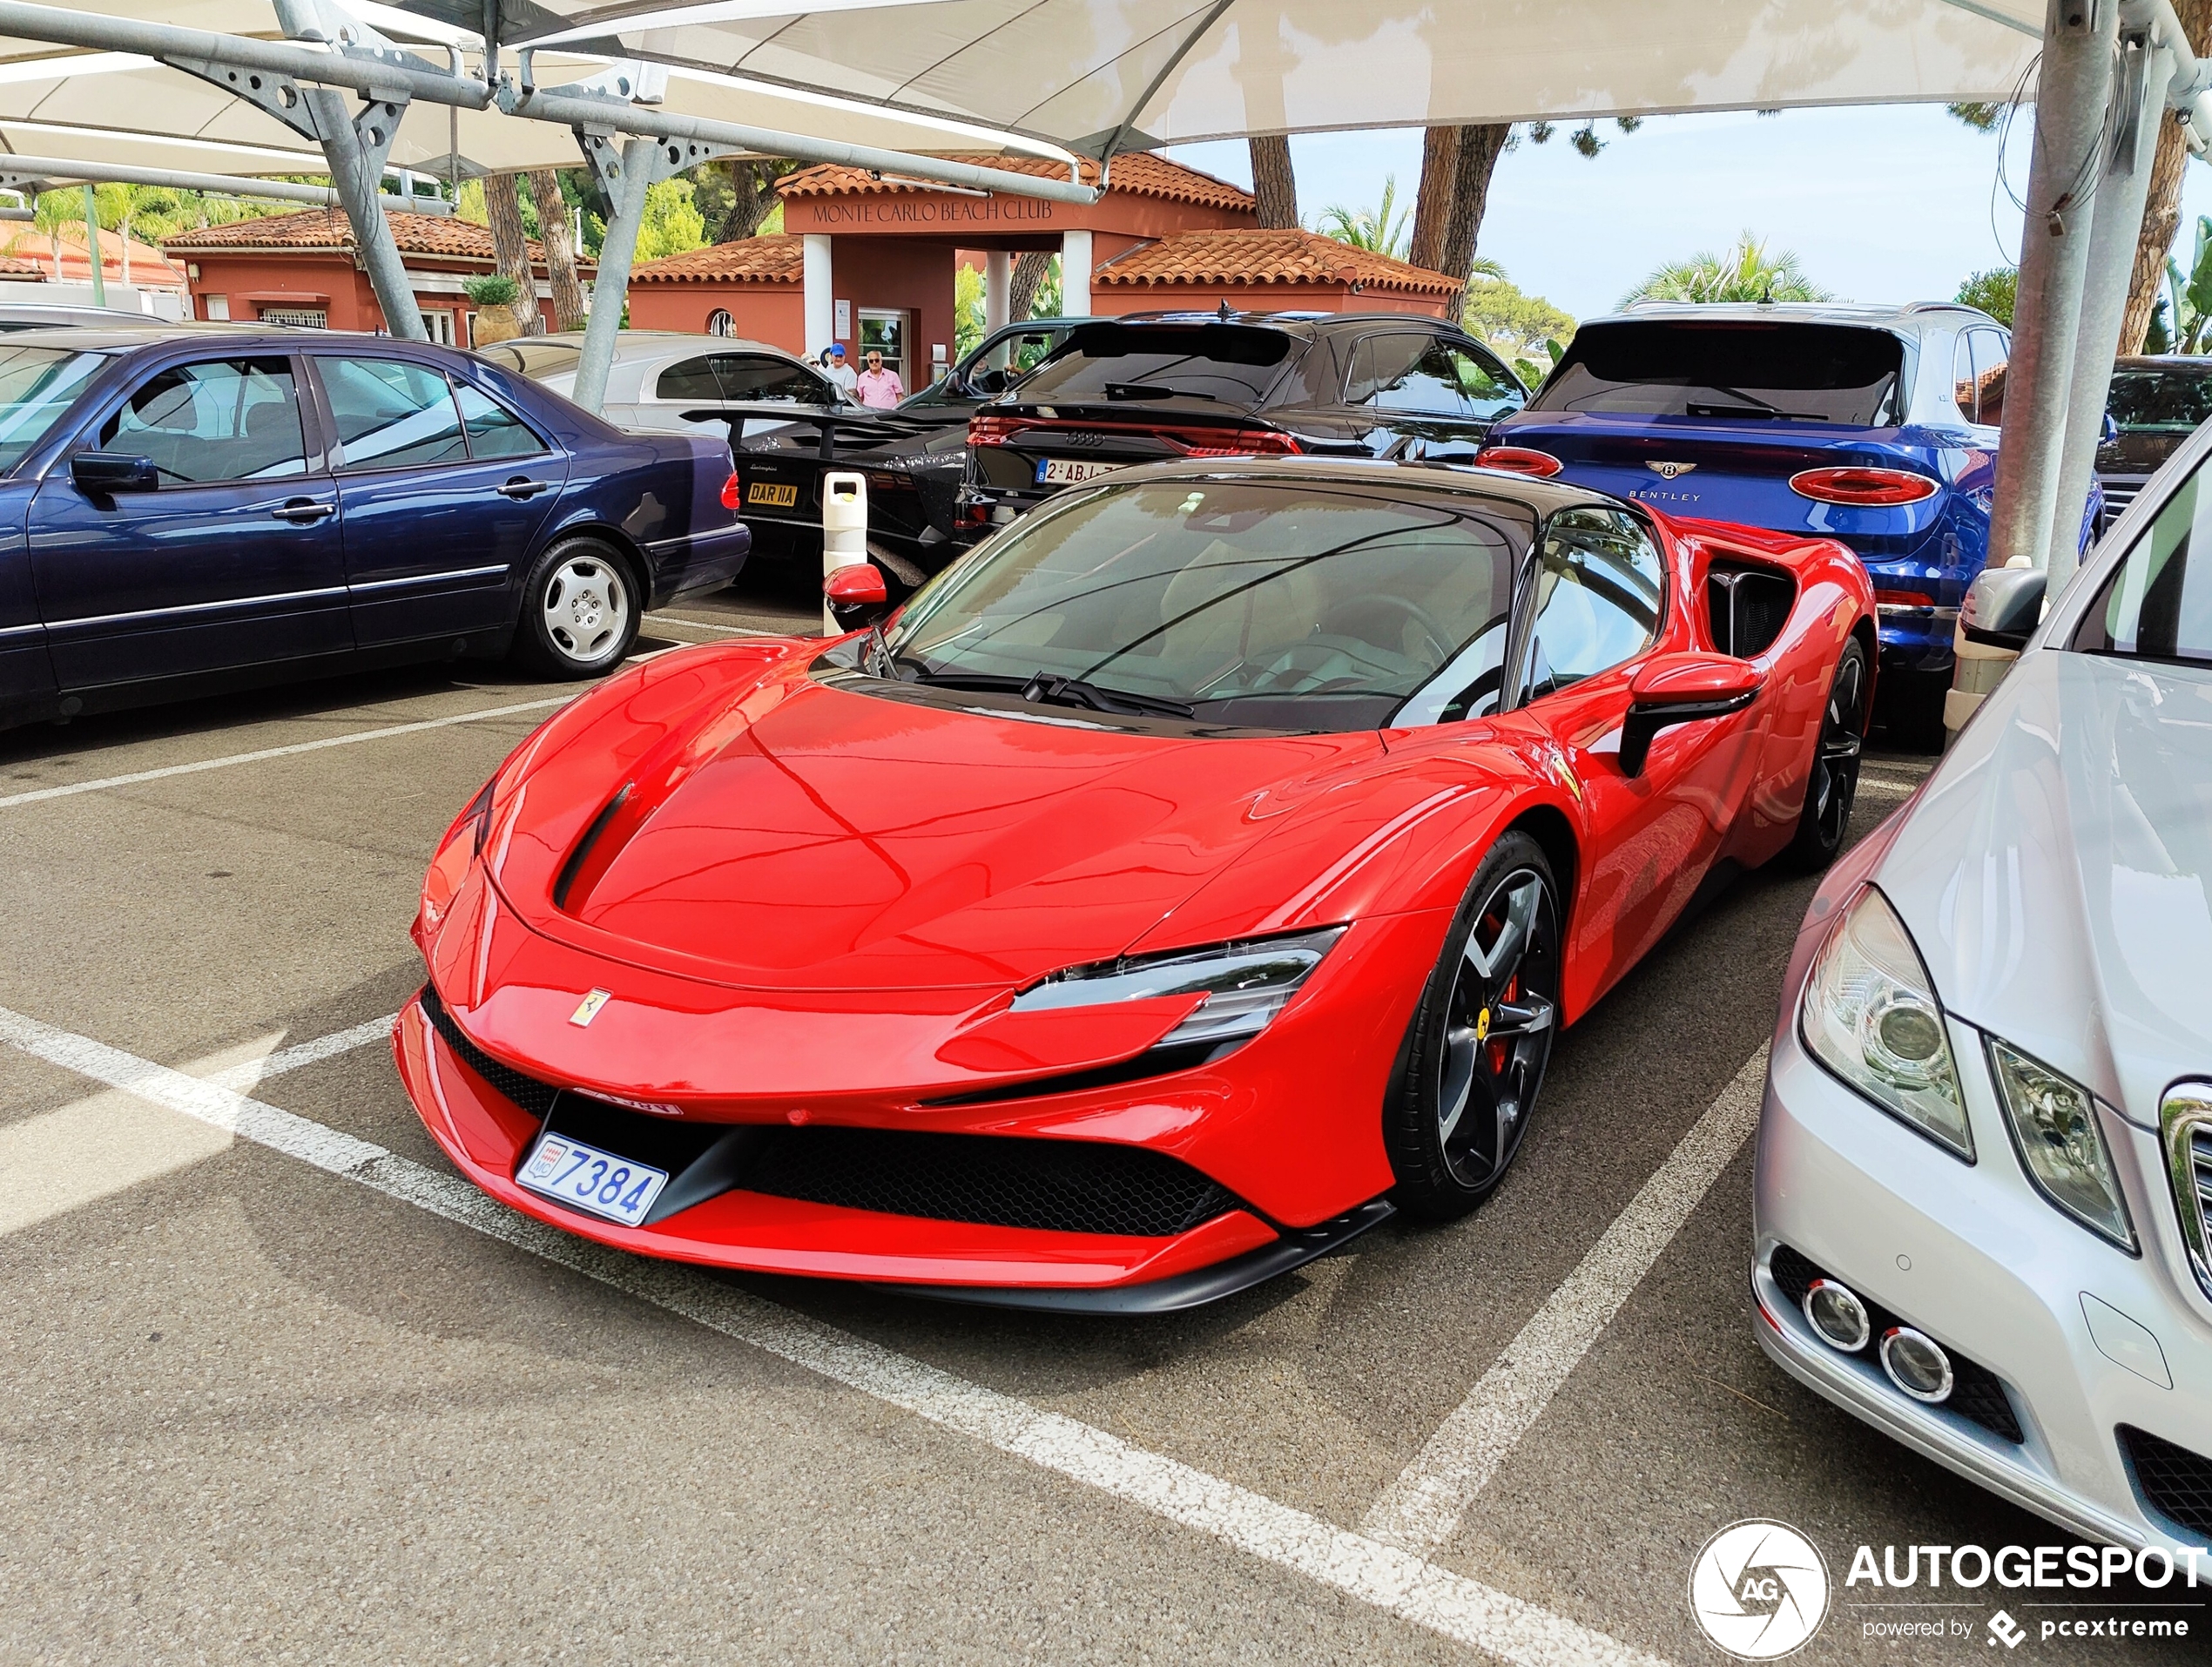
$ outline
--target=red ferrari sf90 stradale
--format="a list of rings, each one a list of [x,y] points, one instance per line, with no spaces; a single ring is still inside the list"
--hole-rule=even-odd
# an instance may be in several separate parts
[[[1529,1126],[1554,1039],[1646,953],[1711,874],[1782,857],[1817,866],[1842,842],[1871,692],[1875,612],[1864,568],[1838,543],[1666,518],[1581,489],[1487,471],[1290,459],[1135,468],[1063,496],[977,548],[889,622],[835,640],[750,640],[671,653],[610,678],[533,734],[452,826],[429,869],[415,929],[430,977],[398,1025],[400,1069],[431,1134],[482,1190],[540,1219],[634,1252],[735,1268],[894,1283],[942,1297],[1096,1312],[1160,1312],[1211,1299],[1299,1265],[1392,1214],[1453,1217],[1498,1185]]]

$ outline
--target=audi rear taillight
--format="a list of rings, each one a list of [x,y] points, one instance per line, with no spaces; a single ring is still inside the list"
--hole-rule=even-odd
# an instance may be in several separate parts
[[[1852,507],[1892,507],[1920,502],[1934,495],[1941,488],[1939,481],[1911,471],[1858,466],[1843,466],[1805,470],[1790,477],[1788,483],[1793,492],[1818,503]]]
[[[1561,460],[1550,454],[1533,449],[1512,446],[1493,446],[1481,449],[1474,458],[1477,466],[1540,477],[1550,477],[1560,473],[1563,467]]]
[[[719,500],[723,507],[734,511],[740,508],[741,501],[741,484],[739,474],[732,470],[720,489]]]
[[[1303,450],[1295,436],[1276,430],[1241,431],[1234,439],[1227,441],[1199,441],[1168,436],[1171,442],[1179,446],[1184,455],[1191,457],[1220,457],[1298,454]]]
[[[972,418],[968,429],[968,443],[971,447],[1003,444],[1016,430],[1019,426],[1015,420],[1004,417],[979,415]]]

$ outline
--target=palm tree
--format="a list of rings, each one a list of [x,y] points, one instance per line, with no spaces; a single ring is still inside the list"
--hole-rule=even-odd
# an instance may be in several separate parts
[[[1640,299],[1710,303],[1729,302],[1824,301],[1831,297],[1805,277],[1796,254],[1787,250],[1770,256],[1764,242],[1746,230],[1726,253],[1701,253],[1687,261],[1670,263],[1657,268],[1622,300],[1623,307]]]
[[[134,223],[146,219],[162,222],[176,206],[178,192],[165,187],[111,182],[95,188],[98,214],[104,225],[118,231],[121,240],[121,281],[127,286],[132,282],[132,241]],[[167,226],[164,223],[153,233],[158,238]]]
[[[1374,210],[1352,210],[1342,205],[1332,205],[1323,210],[1314,229],[1323,234],[1355,247],[1402,260],[1406,255],[1408,211],[1396,209],[1395,179],[1393,175],[1386,177],[1379,206]]]
[[[73,223],[81,226],[84,219],[81,190],[58,190],[40,192],[36,199],[33,225],[47,238],[57,283],[62,280],[61,233],[64,227]]]
[[[2208,326],[2212,326],[2212,217],[2199,216],[2190,267],[2187,273],[2168,256],[2167,267],[2173,296],[2175,334],[2175,350],[2186,354],[2206,351]]]

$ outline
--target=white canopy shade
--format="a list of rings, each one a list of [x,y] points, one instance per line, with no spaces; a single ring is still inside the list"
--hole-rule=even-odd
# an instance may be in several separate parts
[[[0,37],[0,149],[19,153],[239,176],[323,173],[327,165],[319,147],[250,103],[192,75],[132,54]],[[803,89],[759,87],[708,71],[676,68],[670,74],[663,111],[727,119],[900,151],[1000,150],[1006,136],[939,117],[905,113]],[[401,121],[388,165],[444,177],[450,169],[465,177],[540,166],[576,167],[582,159],[571,133],[557,125],[425,103],[411,108]],[[92,0],[74,9],[263,39],[281,39],[269,0]],[[443,67],[448,39],[475,58],[482,46],[477,34],[363,0],[339,0],[340,5]],[[609,64],[608,56],[554,48],[536,55],[535,78],[546,87],[585,79]]]
[[[559,42],[948,115],[1089,152],[1271,132],[1899,101],[2004,100],[2014,95],[2040,44],[2043,0],[826,0],[800,10],[775,0],[502,0],[502,43]],[[409,10],[452,21],[482,12],[476,0],[403,0]]]

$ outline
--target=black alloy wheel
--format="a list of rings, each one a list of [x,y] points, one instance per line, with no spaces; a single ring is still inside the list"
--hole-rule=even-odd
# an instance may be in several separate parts
[[[1533,1114],[1558,1023],[1561,956],[1560,913],[1550,866],[1534,840],[1515,831],[1502,837],[1482,861],[1445,941],[1443,954],[1424,991],[1385,1115],[1386,1140],[1398,1184],[1393,1197],[1407,1212],[1433,1219],[1449,1219],[1472,1209],[1499,1184],[1517,1152]]]
[[[1858,780],[1866,720],[1869,678],[1867,656],[1863,643],[1854,638],[1846,642],[1839,658],[1824,712],[1800,820],[1790,852],[1793,863],[1803,869],[1825,868],[1844,848]]]

